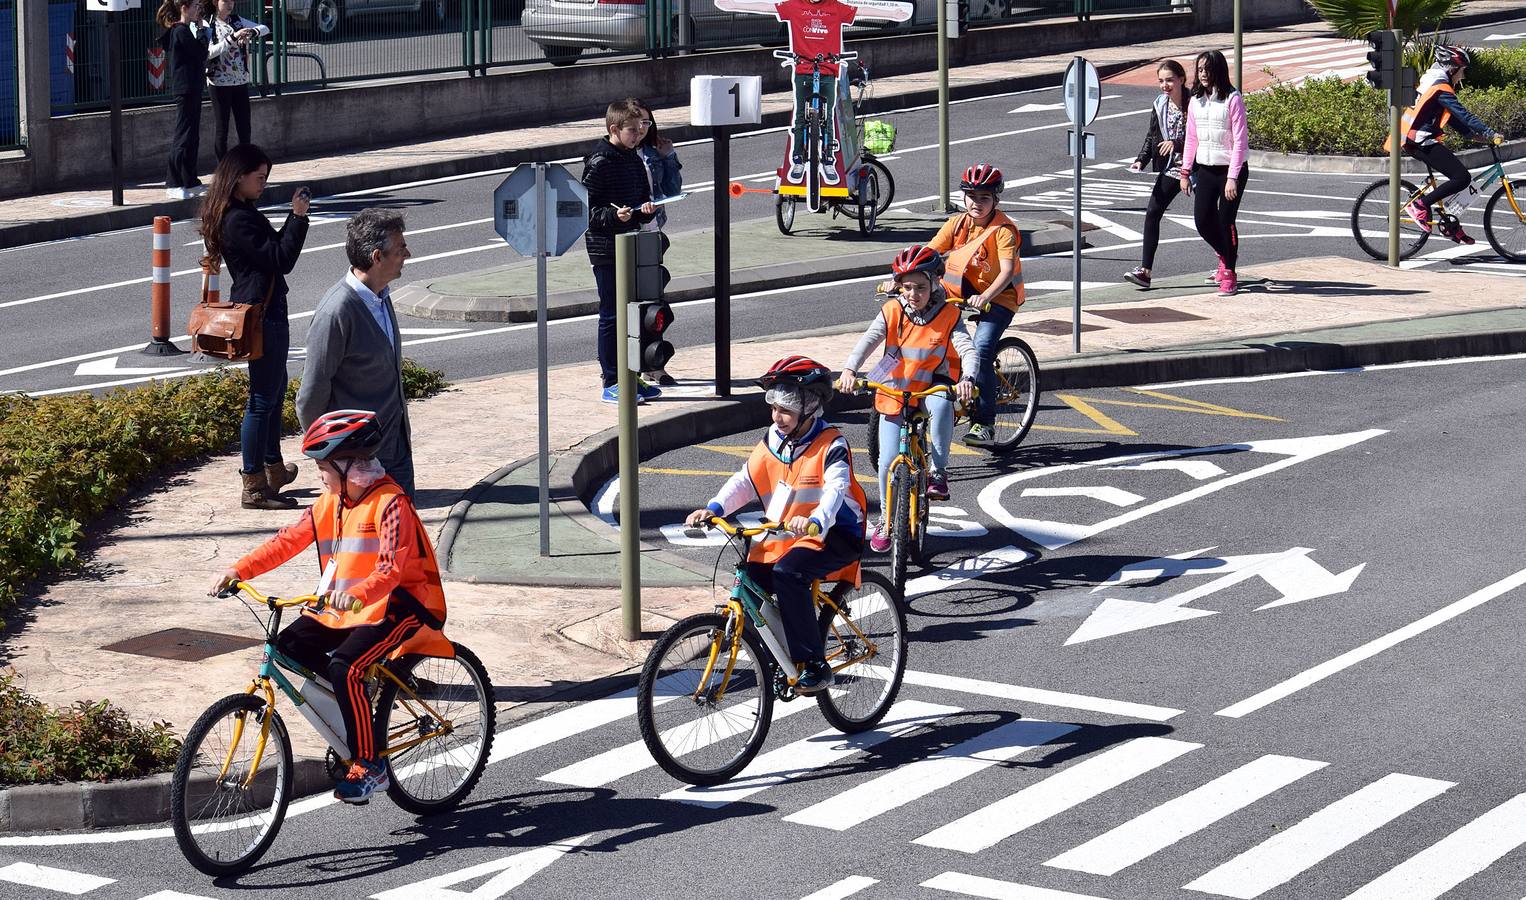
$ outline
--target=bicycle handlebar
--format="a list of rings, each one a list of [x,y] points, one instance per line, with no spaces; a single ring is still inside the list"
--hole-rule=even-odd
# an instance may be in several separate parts
[[[798,54],[790,50],[774,50],[772,55],[776,58],[798,63],[812,63],[819,64],[829,62],[836,63],[852,61],[858,59],[858,53],[851,51],[840,54],[824,53],[817,53],[814,57]]]
[[[872,388],[895,397],[909,396],[913,399],[920,399],[940,393],[953,393],[957,385],[938,385],[919,391],[909,392],[897,387],[867,380],[863,378],[855,379],[855,390],[861,390],[868,388]],[[978,386],[972,386],[972,389],[978,397]]]
[[[705,531],[712,528],[720,531],[728,536],[752,537],[774,532],[788,534],[794,534],[780,522],[764,522],[752,527],[739,525],[719,516],[712,516],[700,526],[685,529],[686,536],[702,537]],[[805,533],[809,536],[818,536],[821,532],[819,524],[813,521]]]
[[[347,607],[329,601],[327,597],[313,594],[284,598],[264,595],[247,582],[239,581],[218,591],[217,597],[221,599],[232,597],[241,591],[257,602],[263,603],[272,609],[302,606],[309,606],[319,611],[331,607],[342,612],[357,612],[363,607],[359,598],[352,598]]]
[[[947,297],[945,301],[958,308],[979,313],[988,313],[993,306],[992,302],[978,303],[963,298]],[[899,297],[899,293],[882,284],[877,287],[875,297],[876,303]]]

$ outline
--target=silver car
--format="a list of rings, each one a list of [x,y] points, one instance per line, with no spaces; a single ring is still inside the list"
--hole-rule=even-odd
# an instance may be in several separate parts
[[[604,49],[639,52],[647,49],[646,33],[647,13],[645,0],[527,0],[521,22],[527,38],[540,46],[547,60],[555,65],[571,65],[585,49]],[[785,26],[770,16],[754,14],[736,14],[719,10],[712,0],[690,0],[689,14],[696,42],[724,40],[728,43],[743,44],[776,40],[785,36]],[[678,29],[679,0],[673,0],[675,42]]]
[[[416,13],[420,18],[421,24],[428,28],[440,28],[446,23],[448,13],[447,0],[288,0],[285,11],[296,24],[304,25],[317,40],[326,41],[338,37],[344,20],[354,16],[391,13]]]

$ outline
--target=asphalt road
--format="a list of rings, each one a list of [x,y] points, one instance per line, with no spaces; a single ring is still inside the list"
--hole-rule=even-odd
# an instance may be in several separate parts
[[[779,705],[765,761],[732,784],[756,790],[723,806],[703,807],[651,763],[621,696],[564,707],[498,735],[504,752],[460,812],[419,821],[380,799],[364,810],[319,803],[290,818],[266,860],[248,876],[212,883],[187,867],[162,829],[0,839],[0,894],[25,900],[86,888],[92,900],[245,896],[419,898],[735,896],[909,898],[963,896],[1174,900],[1207,895],[1277,899],[1520,897],[1526,890],[1526,785],[1514,752],[1526,738],[1515,674],[1526,661],[1516,627],[1526,492],[1513,475],[1526,360],[1512,359],[1082,393],[1132,435],[1059,407],[1045,410],[1043,430],[1006,460],[961,455],[941,518],[963,522],[961,535],[937,537],[937,567],[960,565],[941,579],[913,582],[909,678],[883,732],[850,741],[827,731],[813,706]],[[645,476],[646,497],[664,493],[673,519],[712,490],[719,476]],[[738,457],[692,450],[652,461],[651,466],[732,468]],[[21,886],[47,876],[54,890]],[[192,685],[212,699],[220,686]]]

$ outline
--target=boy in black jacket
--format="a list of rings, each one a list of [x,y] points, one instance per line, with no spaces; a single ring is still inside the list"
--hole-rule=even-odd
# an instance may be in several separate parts
[[[588,192],[589,224],[584,240],[595,278],[600,304],[598,330],[598,355],[603,383],[602,401],[617,403],[617,339],[615,275],[615,234],[638,231],[657,217],[652,202],[647,170],[637,150],[651,123],[645,119],[644,111],[630,100],[620,100],[609,104],[606,114],[607,133],[585,157],[582,181]],[[659,389],[642,384],[638,390],[638,404],[661,394]]]

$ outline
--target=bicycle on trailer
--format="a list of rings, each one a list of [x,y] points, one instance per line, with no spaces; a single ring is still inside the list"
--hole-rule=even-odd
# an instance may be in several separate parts
[[[798,699],[794,686],[801,673],[792,662],[775,602],[746,571],[751,541],[789,533],[777,521],[746,527],[712,516],[707,524],[739,542],[740,554],[728,599],[712,612],[687,617],[663,632],[648,655],[639,680],[637,715],[642,739],[660,767],[675,778],[694,785],[711,786],[725,782],[742,771],[764,745],[771,722],[773,703]],[[907,627],[904,613],[884,576],[862,569],[860,582],[838,581],[828,591],[819,580],[811,588],[825,644],[825,656],[835,675],[835,685],[815,695],[819,709],[832,727],[851,734],[875,727],[888,712],[898,693],[906,667]],[[703,529],[687,529],[691,536],[703,536]]]
[[[1504,171],[1497,147],[1487,144],[1494,161],[1474,176],[1473,185],[1478,191],[1465,190],[1434,205],[1437,213],[1432,219],[1445,236],[1453,234],[1460,225],[1460,216],[1474,201],[1498,183],[1484,210],[1484,231],[1489,244],[1500,257],[1513,262],[1526,262],[1526,200],[1516,194],[1512,180]],[[1383,178],[1372,183],[1359,194],[1352,208],[1351,227],[1359,246],[1373,259],[1388,260],[1389,179]],[[1434,169],[1427,165],[1427,177],[1423,185],[1417,186],[1407,179],[1401,180],[1400,233],[1400,259],[1409,259],[1423,247],[1431,235],[1419,226],[1407,209],[1423,191],[1432,191],[1437,185]]]
[[[170,812],[172,828],[181,851],[195,868],[213,877],[245,872],[269,849],[283,823],[291,797],[294,765],[289,733],[276,707],[276,687],[292,702],[329,745],[327,769],[337,783],[350,766],[344,724],[327,680],[279,652],[275,645],[284,609],[308,606],[321,611],[328,602],[316,594],[287,598],[264,596],[248,583],[237,582],[217,595],[237,598],[259,618],[243,595],[269,609],[260,668],[246,691],[221,698],[204,712],[188,731],[171,780]],[[399,807],[422,816],[454,809],[474,788],[486,766],[494,736],[495,714],[492,685],[482,664],[468,648],[436,634],[406,643],[388,658],[369,667],[365,682],[376,713],[372,720],[391,773],[388,795]],[[296,686],[287,673],[306,680]]]

